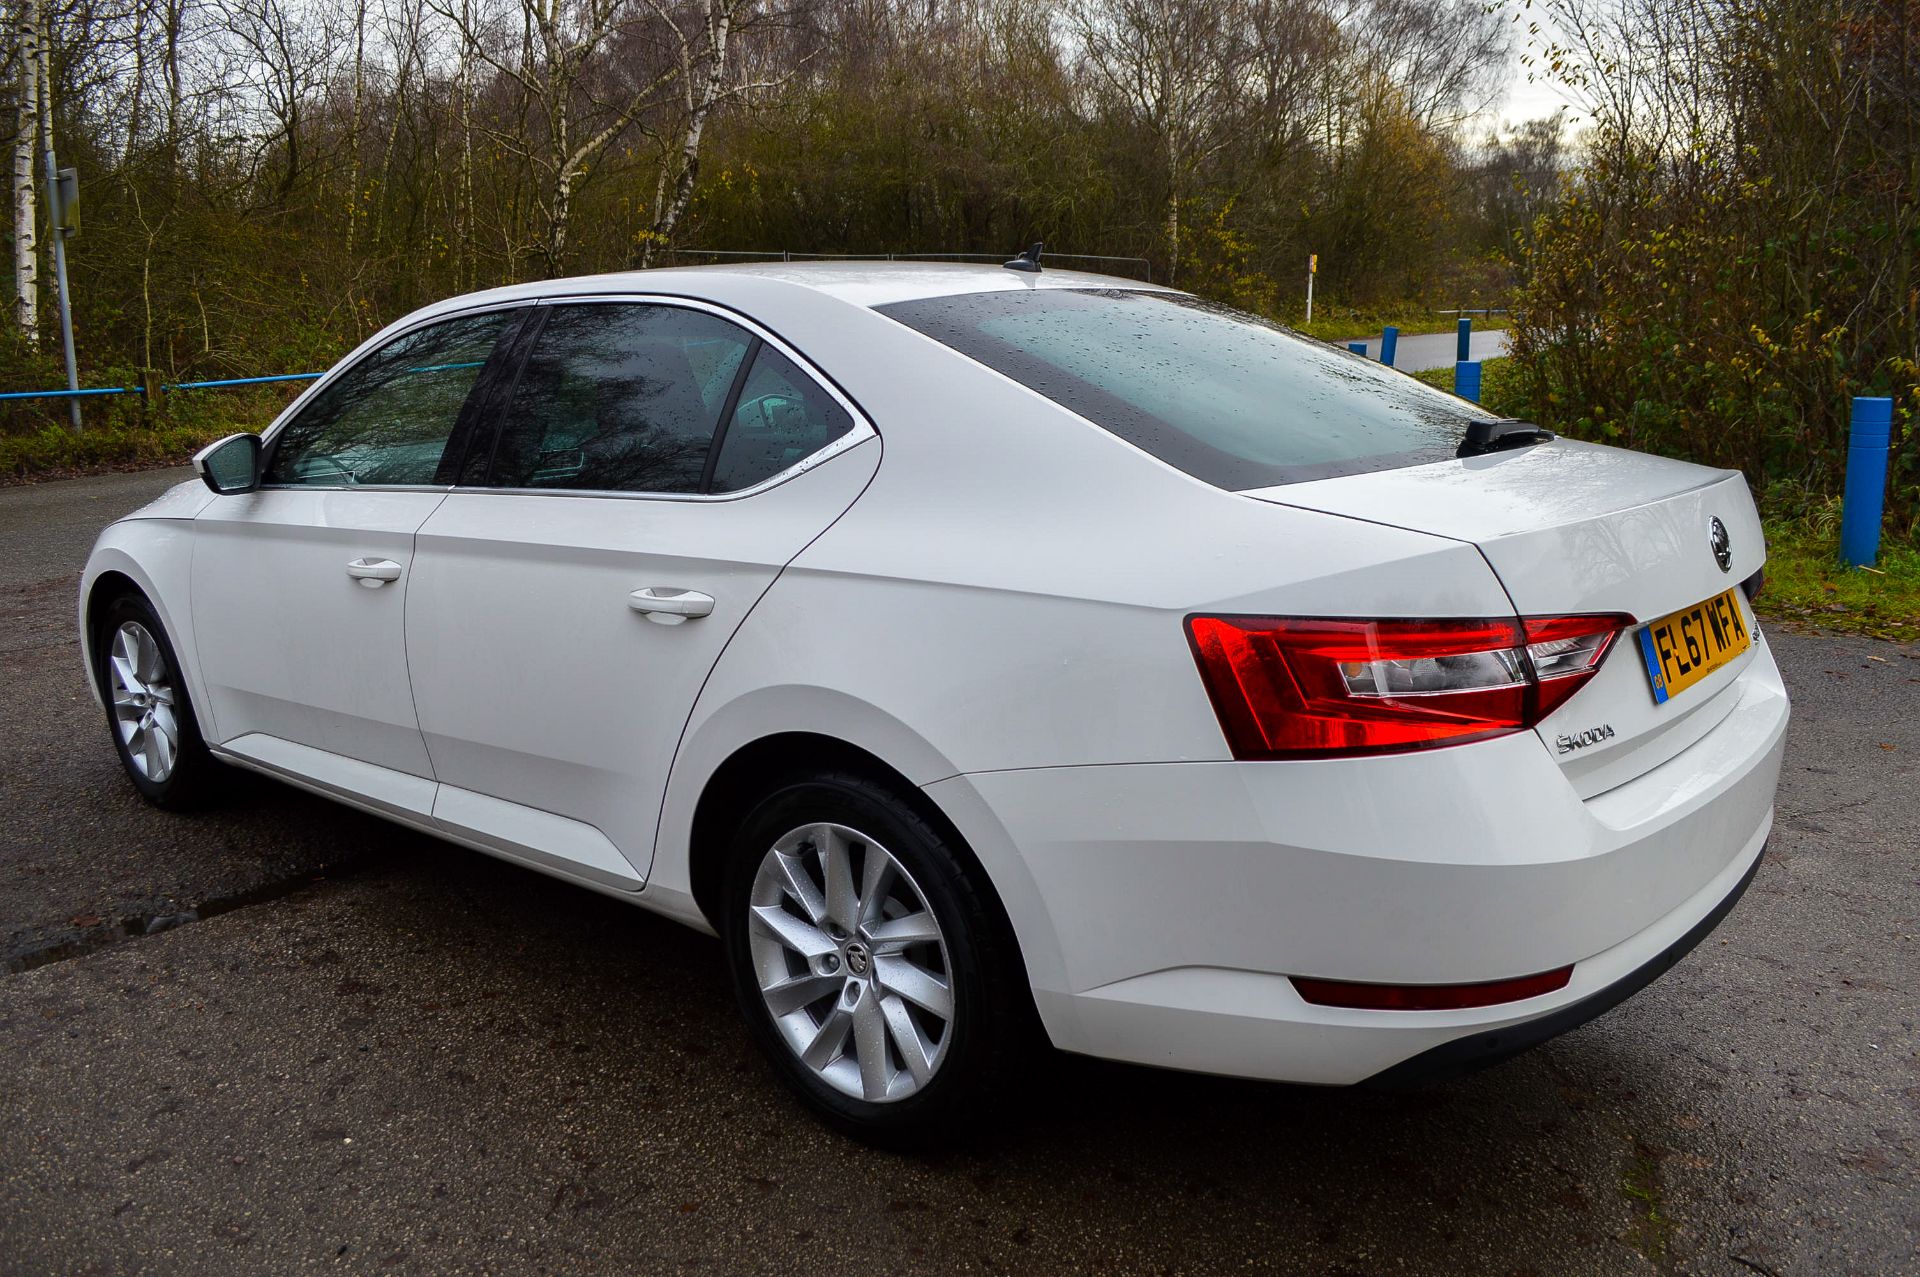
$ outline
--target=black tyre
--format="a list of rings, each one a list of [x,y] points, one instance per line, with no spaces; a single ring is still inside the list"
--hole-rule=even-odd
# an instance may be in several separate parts
[[[947,1139],[1000,1090],[1018,1060],[1041,1048],[1032,1029],[1031,997],[1013,940],[970,857],[911,804],[863,775],[834,771],[791,780],[759,801],[737,829],[729,849],[722,931],[735,988],[750,1030],[783,1081],[826,1123],[858,1139],[890,1147],[917,1147]]]
[[[127,775],[144,798],[162,808],[182,808],[202,802],[215,790],[220,766],[206,749],[176,654],[150,602],[136,593],[114,598],[93,617],[96,676],[106,709],[110,734]]]

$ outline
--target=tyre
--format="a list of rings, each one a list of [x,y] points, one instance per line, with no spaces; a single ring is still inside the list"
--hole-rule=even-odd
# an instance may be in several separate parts
[[[148,601],[135,593],[114,598],[95,617],[94,646],[96,670],[113,742],[129,778],[144,798],[160,807],[179,808],[198,804],[212,793],[220,769],[203,742],[179,662],[164,629]]]
[[[996,1093],[1022,1051],[1036,1049],[1029,989],[1011,936],[970,858],[909,803],[863,775],[835,772],[790,781],[759,801],[737,829],[729,849],[722,930],[735,989],[751,1032],[783,1081],[816,1115],[845,1134],[883,1146],[909,1148],[942,1141]]]

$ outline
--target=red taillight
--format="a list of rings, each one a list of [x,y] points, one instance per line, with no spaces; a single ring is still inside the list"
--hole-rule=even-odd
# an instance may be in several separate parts
[[[1573,694],[1594,673],[1630,616],[1594,615],[1531,619],[1383,620],[1192,616],[1186,625],[1199,668],[1233,755],[1242,760],[1349,756],[1420,749],[1479,740],[1530,728]]]
[[[1537,974],[1498,981],[1458,985],[1394,985],[1345,982],[1293,976],[1292,982],[1305,1001],[1319,1005],[1368,1010],[1447,1010],[1483,1007],[1530,998],[1561,989],[1569,983],[1572,966]]]

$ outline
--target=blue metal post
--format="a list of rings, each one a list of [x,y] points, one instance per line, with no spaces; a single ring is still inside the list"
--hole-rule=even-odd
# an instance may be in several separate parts
[[[1892,403],[1891,397],[1855,397],[1852,402],[1850,443],[1846,473],[1840,536],[1841,561],[1848,566],[1872,566],[1877,558],[1888,469]]]
[[[1387,326],[1383,329],[1381,353],[1381,362],[1389,367],[1394,364],[1397,346],[1398,329],[1394,326]]]
[[[1367,352],[1366,342],[1349,342],[1345,348],[1350,352],[1360,355],[1364,357]]]
[[[1471,318],[1462,316],[1457,322],[1457,362],[1465,362],[1471,359],[1470,346],[1472,323]]]
[[[1478,404],[1481,397],[1481,364],[1477,361],[1456,361],[1454,394]]]

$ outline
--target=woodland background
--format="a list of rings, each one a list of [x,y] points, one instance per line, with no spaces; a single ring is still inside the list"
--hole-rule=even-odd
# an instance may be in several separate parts
[[[690,0],[9,0],[0,108],[12,154],[12,323],[0,324],[0,390],[62,385],[44,203],[44,146],[80,173],[82,232],[68,243],[83,386],[315,370],[411,307],[455,292],[542,276],[704,261],[697,250],[1007,254],[1042,237],[1052,252],[1144,256],[1158,281],[1297,322],[1307,254],[1319,254],[1315,331],[1330,337],[1456,305],[1509,307],[1514,355],[1494,381],[1499,407],[1573,433],[1744,468],[1774,513],[1825,509],[1844,472],[1848,396],[1887,393],[1897,400],[1890,526],[1910,541],[1920,518],[1920,285],[1920,0]],[[162,458],[233,421],[263,422],[279,393],[176,395],[165,421],[143,419],[134,402],[92,401],[79,437],[57,403],[0,413],[0,472]],[[1563,116],[1490,125],[1516,49],[1569,103]]]

